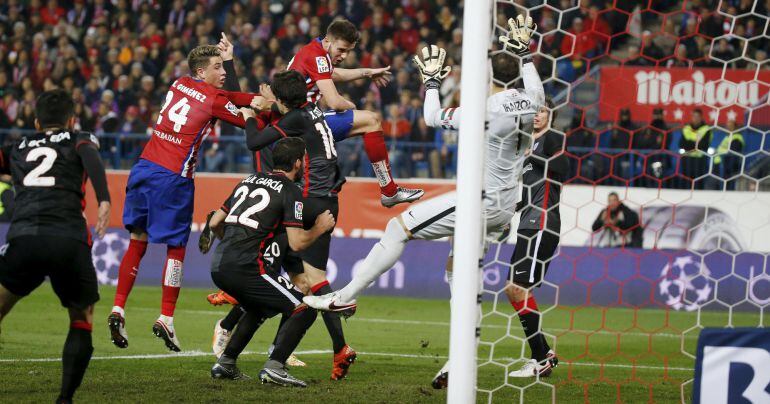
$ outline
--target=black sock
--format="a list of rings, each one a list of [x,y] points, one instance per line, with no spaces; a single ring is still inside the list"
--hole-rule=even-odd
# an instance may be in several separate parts
[[[290,312],[286,313],[282,313],[281,318],[277,332],[272,343],[273,347],[277,344],[279,332],[283,327],[288,319],[292,316]]]
[[[228,313],[225,318],[221,319],[220,326],[227,331],[232,331],[236,326],[241,318],[243,317],[244,311],[240,305],[235,305]]]
[[[330,312],[323,312],[322,315],[325,325],[332,340],[334,353],[339,352],[346,344],[339,314]],[[334,291],[327,283],[312,293],[318,296],[334,292]]]
[[[59,400],[71,401],[76,390],[80,385],[89,363],[93,351],[91,330],[78,328],[70,328],[67,338],[64,345],[62,357],[62,382]]]
[[[539,362],[545,359],[547,353],[550,348],[547,343],[544,336],[540,331],[540,314],[536,312],[528,312],[524,314],[520,313],[519,318],[528,342],[532,352],[532,358],[537,360]]]
[[[305,307],[300,311],[293,313],[279,330],[276,339],[276,343],[269,359],[285,364],[286,360],[296,348],[303,337],[315,320],[317,316],[316,310]]]
[[[232,335],[230,340],[224,351],[222,356],[233,361],[237,359],[240,354],[246,347],[261,324],[265,321],[265,317],[260,313],[246,312],[239,322],[237,327]]]

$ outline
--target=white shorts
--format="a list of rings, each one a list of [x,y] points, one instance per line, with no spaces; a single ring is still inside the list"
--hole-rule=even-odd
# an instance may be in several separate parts
[[[414,239],[433,240],[453,236],[456,223],[456,209],[457,195],[455,190],[416,204],[401,214],[401,218]],[[485,208],[486,230],[487,234],[499,233],[504,226],[509,224],[514,212],[514,206],[508,211],[489,208],[495,205],[492,201],[485,199],[484,204]]]

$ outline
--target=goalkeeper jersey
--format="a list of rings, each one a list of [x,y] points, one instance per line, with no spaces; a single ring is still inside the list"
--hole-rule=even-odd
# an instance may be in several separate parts
[[[486,117],[487,122],[484,165],[484,187],[486,198],[492,202],[492,209],[513,212],[519,195],[519,182],[525,157],[525,152],[531,143],[534,115],[544,103],[544,92],[542,83],[532,62],[524,64],[522,71],[525,88],[504,90],[488,97]],[[426,99],[424,105],[424,115],[429,126],[447,129],[459,129],[462,111],[462,107],[439,109],[438,90],[426,90]]]

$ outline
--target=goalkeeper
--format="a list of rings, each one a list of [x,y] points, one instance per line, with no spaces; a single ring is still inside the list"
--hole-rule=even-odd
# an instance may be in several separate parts
[[[506,88],[520,77],[518,60],[509,53],[500,52],[492,56],[492,71],[493,81],[487,103],[487,128],[485,136],[484,214],[487,234],[499,233],[511,222],[519,192],[519,181],[526,150],[530,146],[534,115],[544,106],[544,92],[542,83],[532,62],[528,44],[535,26],[531,19],[519,15],[517,19],[510,19],[511,33],[500,39],[505,49],[516,53],[522,60],[522,77],[525,89]],[[320,296],[307,296],[302,300],[311,307],[327,311],[341,311],[356,307],[356,297],[383,273],[390,269],[401,255],[407,242],[412,239],[434,240],[454,235],[457,192],[451,192],[417,204],[389,221],[384,235],[369,253],[361,267],[348,285],[336,292]],[[428,126],[449,129],[459,129],[463,108],[440,109],[439,89],[442,79],[451,71],[451,67],[444,67],[445,51],[434,45],[422,49],[422,57],[414,57],[425,86],[424,118]],[[446,386],[447,374],[445,366],[433,382],[435,388]],[[447,267],[447,277],[451,280],[451,255]]]

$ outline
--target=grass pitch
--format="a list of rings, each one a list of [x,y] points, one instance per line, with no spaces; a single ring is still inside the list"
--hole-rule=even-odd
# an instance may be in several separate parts
[[[215,359],[211,353],[211,338],[214,322],[225,314],[226,308],[214,308],[205,302],[206,289],[183,289],[174,322],[184,351],[174,355],[150,332],[160,306],[160,287],[136,287],[126,307],[130,348],[120,350],[110,343],[106,322],[115,288],[102,287],[102,300],[95,309],[94,358],[75,399],[84,402],[315,402],[381,403],[446,402],[446,391],[432,390],[429,382],[445,360],[448,350],[449,314],[448,301],[377,297],[361,297],[357,315],[344,324],[348,343],[360,353],[346,381],[331,382],[331,344],[320,316],[296,352],[308,367],[291,369],[293,374],[311,384],[306,390],[261,385],[257,380],[233,382],[211,380],[208,372]],[[522,354],[529,355],[519,323],[509,307],[498,306],[497,312],[485,304],[479,360],[484,364],[479,371],[479,402],[611,402],[681,402],[682,383],[693,377],[693,359],[684,352],[694,353],[698,330],[686,331],[698,323],[696,314],[668,311],[589,307],[582,308],[566,307],[545,308],[544,328],[562,361],[550,378],[506,381],[506,372],[519,367]],[[19,303],[3,323],[0,338],[0,402],[47,402],[57,397],[60,380],[60,354],[67,330],[67,316],[47,284]],[[273,318],[260,329],[239,362],[241,369],[255,379],[266,357],[264,353],[274,336],[278,321]],[[703,311],[699,324],[725,326],[727,314]],[[733,325],[758,325],[758,316],[745,314],[732,316]],[[684,384],[685,398],[690,396],[691,384]]]

